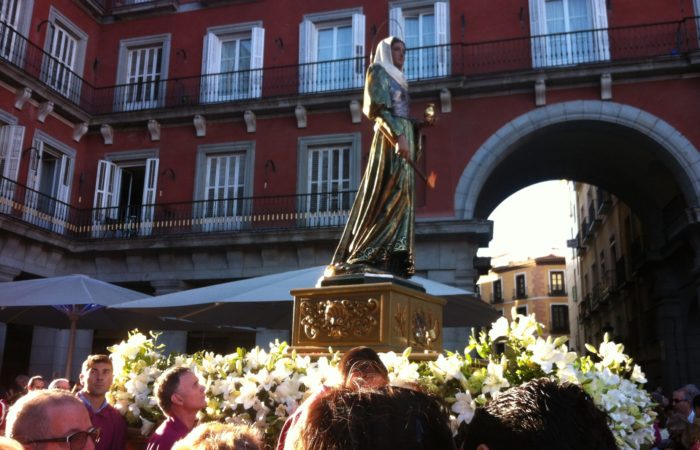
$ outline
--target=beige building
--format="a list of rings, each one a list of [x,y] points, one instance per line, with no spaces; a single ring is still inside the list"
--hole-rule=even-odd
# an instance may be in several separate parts
[[[567,289],[565,278],[566,264],[564,256],[549,255],[521,262],[514,262],[507,265],[492,268],[487,276],[482,277],[478,284],[478,291],[482,300],[489,302],[507,318],[510,319],[512,307],[520,314],[535,314],[537,320],[545,326],[544,336],[554,336],[569,335],[570,331],[569,322],[569,311]]]
[[[664,306],[650,295],[650,289],[654,289],[654,280],[648,273],[649,257],[641,224],[630,208],[616,197],[597,187],[582,183],[574,183],[579,230],[576,241],[576,262],[580,289],[575,300],[579,334],[577,340],[599,345],[606,331],[612,340],[624,344],[626,350],[644,369],[653,385],[660,381],[661,364],[664,358],[672,355],[663,355],[662,344],[665,339],[683,341],[683,337],[676,336],[678,325],[668,317],[665,323],[656,323],[656,310]],[[697,331],[689,329],[690,335],[685,337],[694,340],[697,336]],[[668,246],[669,253],[684,251]]]

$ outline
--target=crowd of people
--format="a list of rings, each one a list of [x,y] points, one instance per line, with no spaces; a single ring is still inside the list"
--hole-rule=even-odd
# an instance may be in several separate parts
[[[669,399],[660,391],[652,392],[652,398],[657,405],[656,409],[657,415],[655,423],[655,439],[654,450],[700,450],[700,390],[695,384],[688,384],[674,391]]]
[[[276,450],[335,450],[391,448],[425,450],[458,448],[451,429],[448,412],[443,401],[422,391],[416,385],[410,388],[391,386],[386,368],[375,351],[367,347],[357,347],[344,354],[339,365],[343,382],[339,387],[321,387],[306,399],[285,422],[276,446]],[[68,448],[72,450],[123,450],[127,448],[127,426],[125,420],[106,398],[113,381],[112,362],[107,355],[90,355],[83,364],[78,383],[72,390],[69,380],[57,379],[48,384],[40,376],[16,378],[17,386],[10,391],[13,404],[3,403],[3,421],[5,436],[0,441],[0,449],[43,448]],[[478,407],[465,435],[459,438],[459,449],[467,450],[503,450],[517,448],[521,450],[612,450],[617,448],[606,416],[579,386],[540,378],[509,389],[483,407]],[[186,367],[174,367],[164,371],[155,383],[154,394],[166,418],[148,439],[147,450],[195,450],[232,449],[260,450],[264,448],[263,438],[254,427],[213,422],[197,424],[197,414],[206,406],[205,389],[196,374]],[[658,404],[655,450],[700,450],[700,393],[695,385],[686,385],[673,392],[670,401],[660,391],[651,394]]]

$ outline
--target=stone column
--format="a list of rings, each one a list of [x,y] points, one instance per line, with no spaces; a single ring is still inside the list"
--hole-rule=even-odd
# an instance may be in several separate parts
[[[165,345],[163,352],[164,354],[175,353],[185,353],[187,346],[187,331],[176,331],[162,330],[158,338],[158,343]],[[172,280],[161,280],[151,281],[151,286],[154,288],[156,296],[179,292],[185,290],[187,285],[183,280],[170,279]]]

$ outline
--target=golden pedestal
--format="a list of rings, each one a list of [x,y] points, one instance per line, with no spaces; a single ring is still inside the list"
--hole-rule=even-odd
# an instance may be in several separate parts
[[[412,347],[414,353],[421,352],[442,352],[442,310],[445,300],[419,291],[390,282],[332,286],[291,290],[294,300],[294,312],[292,332],[292,346],[299,353],[328,353],[328,347],[341,351],[362,345],[369,346],[378,351],[391,351],[402,352],[408,347]]]

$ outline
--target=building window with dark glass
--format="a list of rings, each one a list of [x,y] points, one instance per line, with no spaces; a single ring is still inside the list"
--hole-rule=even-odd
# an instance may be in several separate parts
[[[565,334],[569,333],[568,305],[551,305],[551,333],[558,334]]]
[[[527,298],[525,274],[519,274],[515,276],[515,292],[514,299],[523,299]]]
[[[550,295],[555,296],[561,296],[566,295],[564,280],[564,273],[561,271],[556,271],[554,272],[550,272]]]
[[[527,306],[521,306],[516,308],[516,314],[526,316],[527,314]]]
[[[500,303],[503,301],[502,288],[501,280],[499,279],[500,280],[495,280],[493,283],[493,299],[492,299],[494,303]]]

